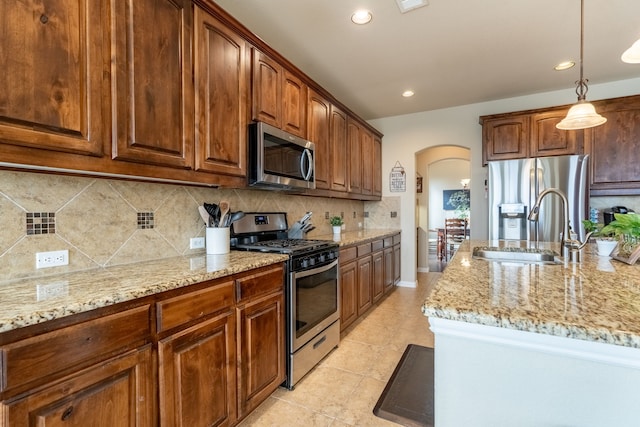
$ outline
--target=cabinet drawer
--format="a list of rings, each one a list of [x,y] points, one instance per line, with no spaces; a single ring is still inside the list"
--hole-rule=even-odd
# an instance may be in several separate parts
[[[211,287],[185,294],[162,301],[157,304],[157,326],[158,332],[164,331],[230,307],[233,305],[234,287],[233,279],[229,281],[211,286]]]
[[[387,248],[393,246],[393,237],[388,237],[384,239],[384,247]]]
[[[256,273],[240,278],[236,280],[238,304],[243,300],[261,295],[265,295],[274,292],[284,290],[284,266],[281,264],[276,267],[270,267],[260,270]]]
[[[396,234],[398,235],[393,236],[393,244],[396,245],[401,243],[401,234]]]
[[[373,252],[378,251],[383,249],[384,245],[384,241],[382,239],[380,240],[373,241],[371,244]]]
[[[371,243],[366,243],[368,244],[358,245],[357,248],[358,257],[360,257],[368,254],[371,253]]]
[[[5,362],[3,375],[6,381],[0,387],[5,390],[20,386],[37,380],[50,381],[49,376],[61,377],[71,371],[98,361],[107,359],[127,349],[141,345],[150,338],[149,305],[146,305],[67,327],[19,341],[2,347],[1,355]]]
[[[354,259],[357,258],[357,249],[354,245],[353,247],[350,247],[343,249],[340,250],[340,256],[339,254],[340,263],[345,263]]]

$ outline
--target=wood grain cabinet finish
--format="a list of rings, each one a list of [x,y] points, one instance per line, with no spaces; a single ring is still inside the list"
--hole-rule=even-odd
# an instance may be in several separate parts
[[[103,16],[102,2],[93,0],[70,1],[50,0],[27,2],[16,0],[0,1],[0,27],[2,31],[2,53],[0,59],[0,147],[4,161],[22,162],[25,147],[33,150],[30,156],[46,156],[52,152],[68,152],[99,156],[103,154],[108,128],[103,126],[104,114],[108,113],[108,84],[103,86],[103,57],[108,50],[108,41],[104,39],[101,31]]]
[[[331,107],[330,103],[315,91],[308,89],[308,116],[307,125],[308,135],[307,139],[315,144],[315,178],[316,188],[321,189],[330,189],[331,185],[331,144],[330,121]]]
[[[186,169],[193,168],[193,152],[194,130],[191,42],[193,30],[192,4],[190,0],[129,0],[112,2],[112,20],[113,26],[110,30],[112,50],[112,63],[111,78],[113,101],[112,127],[113,131],[112,157],[116,159]]]
[[[159,409],[161,426],[189,427],[208,426],[224,426],[233,425],[237,418],[236,411],[236,380],[235,363],[236,355],[235,332],[235,313],[230,305],[227,312],[211,319],[206,320],[159,341],[158,345],[159,375]]]
[[[371,287],[372,291],[372,299],[373,303],[377,302],[383,296],[384,292],[384,254],[383,250],[373,251],[372,258],[372,277],[371,275],[372,285]]]
[[[15,427],[27,427],[38,426],[42,427],[65,426],[81,427],[88,426],[131,427],[150,427],[156,425],[154,421],[154,394],[151,346],[147,345],[141,348],[80,371],[73,375],[38,389],[33,393],[0,403],[0,412],[3,416],[0,425]]]
[[[347,137],[348,147],[347,151],[348,163],[348,191],[351,193],[362,194],[362,172],[363,166],[362,153],[361,126],[354,120],[348,118],[347,125]]]
[[[331,180],[330,187],[332,191],[346,192],[349,186],[348,179],[348,162],[347,119],[347,115],[335,105],[331,105],[330,114],[330,144]]]
[[[278,62],[254,47],[252,51],[253,76],[252,99],[252,116],[253,120],[265,122],[302,138],[306,138],[306,118],[307,86],[295,75],[286,69]]]
[[[483,123],[483,165],[486,161],[497,160],[505,160],[529,157],[529,116],[522,115],[520,116],[512,116],[504,118],[497,118],[485,119]]]
[[[374,196],[381,197],[382,193],[382,139],[375,134],[373,137],[373,153],[372,168],[373,188],[372,192]]]
[[[628,195],[640,195],[640,96],[632,96],[593,102],[597,112],[607,118],[607,122],[603,125],[585,130],[585,150],[590,156],[590,186],[592,195],[607,195],[611,196]]]
[[[361,128],[360,132],[361,142],[361,156],[362,166],[361,170],[362,175],[361,182],[362,183],[361,190],[362,194],[367,195],[372,195],[374,186],[374,169],[375,153],[374,146],[375,142],[372,133],[365,128]]]
[[[246,177],[247,135],[249,101],[250,51],[244,39],[231,29],[199,7],[194,7],[194,52],[195,110],[195,168],[199,171]]]
[[[556,128],[557,124],[566,117],[568,110],[563,108],[540,113],[531,114],[531,136],[530,157],[539,157],[565,155],[577,154],[582,152],[583,131],[569,131]]]
[[[340,310],[341,311],[340,322],[341,332],[349,326],[358,318],[358,287],[357,276],[358,274],[356,261],[343,262],[343,251],[341,251],[340,260],[340,287],[341,291]]]

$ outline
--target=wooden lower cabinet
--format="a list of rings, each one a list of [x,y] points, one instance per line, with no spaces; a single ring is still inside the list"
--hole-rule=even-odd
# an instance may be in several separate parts
[[[356,320],[358,316],[357,289],[357,264],[354,260],[340,265],[340,276],[341,298],[340,310],[341,312],[341,330],[343,330]]]
[[[3,402],[0,408],[0,425],[10,427],[95,426],[124,427],[134,427],[153,426],[153,401],[154,403],[151,345],[146,346],[80,371],[48,386],[40,387],[37,391],[26,396]]]
[[[379,251],[372,254],[372,275],[371,279],[372,283],[372,299],[374,303],[378,301],[383,296],[384,292],[384,251]]]
[[[194,426],[229,426],[236,420],[235,366],[235,313],[231,310],[219,316],[205,321],[172,335],[158,343],[159,375],[159,403],[160,425],[189,427]]]
[[[285,318],[284,299],[282,291],[247,303],[237,309],[238,331],[238,414],[241,419],[254,409],[272,393],[285,379]]]
[[[371,285],[372,277],[372,259],[370,254],[357,260],[358,278],[358,316],[364,314],[372,305],[372,283]]]

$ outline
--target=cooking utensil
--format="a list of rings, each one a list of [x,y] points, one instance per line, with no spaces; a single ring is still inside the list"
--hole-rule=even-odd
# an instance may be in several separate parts
[[[198,210],[202,219],[204,220],[205,226],[209,227],[211,222],[211,218],[209,214],[205,208],[203,207],[205,206],[198,206]]]
[[[220,214],[219,224],[224,227],[226,225],[224,225],[226,221],[230,206],[228,201],[224,200],[221,200],[218,206],[219,206]]]
[[[220,210],[218,205],[214,204],[204,203],[204,207],[208,213],[211,217],[211,221],[209,226],[219,227],[220,214]]]
[[[227,216],[226,224],[222,225],[226,227],[232,226],[231,225],[231,224],[245,216],[245,213],[242,211],[237,211]]]
[[[312,212],[307,212],[301,219],[299,222],[302,224],[306,223],[304,222],[310,219],[312,215]]]

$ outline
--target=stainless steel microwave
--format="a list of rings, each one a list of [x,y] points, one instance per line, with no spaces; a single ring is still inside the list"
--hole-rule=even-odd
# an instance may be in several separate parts
[[[315,189],[315,145],[311,142],[288,133],[263,122],[251,123],[249,129],[249,185],[266,188],[291,189]]]

